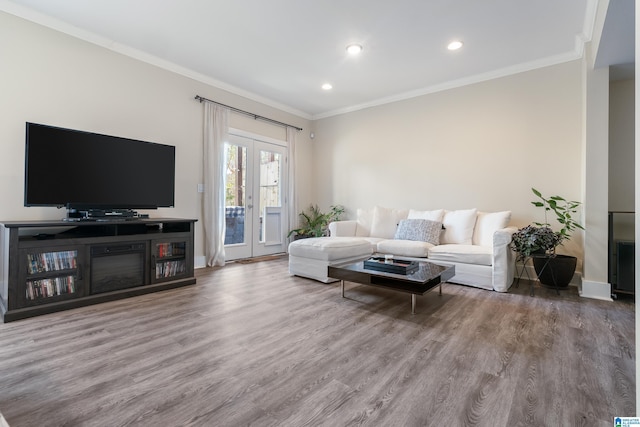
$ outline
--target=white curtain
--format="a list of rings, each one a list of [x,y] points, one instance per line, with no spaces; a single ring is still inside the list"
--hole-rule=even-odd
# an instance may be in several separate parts
[[[228,138],[228,109],[209,102],[204,102],[204,215],[205,253],[207,266],[224,266],[225,260],[224,238],[225,234],[225,143]]]
[[[295,160],[296,138],[297,130],[292,127],[287,127],[288,164],[288,198],[287,196],[288,204],[288,230],[297,229],[299,220],[298,215],[298,206],[295,188],[296,179],[295,172]]]

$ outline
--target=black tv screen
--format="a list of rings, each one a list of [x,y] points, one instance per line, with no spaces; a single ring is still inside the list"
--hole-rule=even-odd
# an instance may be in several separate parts
[[[174,206],[175,164],[175,146],[166,145],[26,122],[25,186],[24,201],[25,206],[54,206],[72,209],[150,209]]]

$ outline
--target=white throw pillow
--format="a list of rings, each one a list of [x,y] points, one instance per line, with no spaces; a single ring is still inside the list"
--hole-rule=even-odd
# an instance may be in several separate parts
[[[444,229],[440,240],[440,244],[464,244],[471,245],[476,220],[477,210],[476,208],[465,210],[445,211],[442,223],[445,229]]]
[[[407,218],[408,210],[393,209],[376,206],[374,209],[373,214],[370,236],[380,238],[393,239],[398,225],[399,221]]]
[[[369,237],[371,232],[371,227],[373,215],[373,209],[357,209],[357,214],[356,237]]]
[[[444,213],[444,209],[433,210],[429,211],[421,211],[410,209],[408,215],[407,219],[423,219],[433,221],[442,222]]]
[[[493,246],[493,236],[495,232],[508,226],[511,218],[511,211],[503,211],[494,213],[478,212],[477,214],[477,218],[473,236],[473,244],[476,245],[491,247]]]

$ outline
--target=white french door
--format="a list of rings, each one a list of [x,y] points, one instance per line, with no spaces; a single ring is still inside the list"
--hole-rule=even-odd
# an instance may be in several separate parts
[[[229,142],[225,145],[226,155],[226,167],[225,210],[226,222],[225,245],[226,260],[240,259],[284,252],[286,248],[286,235],[287,213],[285,202],[287,191],[286,177],[287,177],[286,147],[276,144],[236,135],[229,135]]]

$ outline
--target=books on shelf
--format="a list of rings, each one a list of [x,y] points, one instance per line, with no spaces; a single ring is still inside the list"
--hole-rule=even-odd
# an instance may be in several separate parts
[[[32,274],[78,268],[77,267],[77,250],[71,251],[46,252],[31,254],[27,254],[28,266],[28,273]]]
[[[172,277],[186,272],[186,264],[185,260],[177,260],[175,261],[165,261],[156,263],[156,278],[163,278]]]
[[[173,243],[163,243],[157,244],[158,256],[159,258],[165,257],[178,256],[185,255],[186,251],[186,242],[177,242]]]
[[[27,300],[34,300],[42,298],[47,298],[59,295],[70,294],[76,292],[75,281],[75,276],[63,276],[59,277],[35,280],[30,280],[26,282],[26,296]]]

